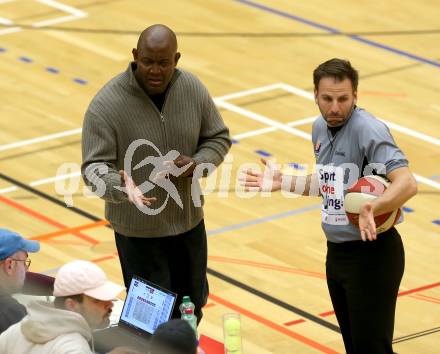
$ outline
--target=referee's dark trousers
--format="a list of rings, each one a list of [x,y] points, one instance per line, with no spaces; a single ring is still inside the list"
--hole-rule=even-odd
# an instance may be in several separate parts
[[[326,266],[327,282],[332,302],[344,341],[345,349],[348,354],[393,354],[392,344],[395,316],[396,301],[399,287],[404,271],[404,249],[400,235],[394,227],[387,231],[378,235],[377,241],[354,241],[339,243],[328,242],[328,248]]]

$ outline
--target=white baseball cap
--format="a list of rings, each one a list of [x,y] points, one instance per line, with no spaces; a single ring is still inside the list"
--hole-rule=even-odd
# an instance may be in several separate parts
[[[102,269],[92,262],[80,260],[76,260],[68,263],[60,268],[55,278],[54,287],[54,296],[60,297],[83,294],[99,300],[106,301],[115,299],[125,288],[117,284],[107,280],[107,276]]]

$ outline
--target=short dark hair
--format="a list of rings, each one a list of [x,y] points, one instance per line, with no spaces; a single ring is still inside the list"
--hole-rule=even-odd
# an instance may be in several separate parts
[[[318,90],[320,80],[325,77],[332,77],[340,81],[341,81],[347,78],[351,81],[352,85],[353,91],[356,91],[358,86],[358,74],[357,70],[353,68],[348,60],[333,58],[321,64],[314,70],[313,75],[314,89]]]
[[[66,308],[64,306],[65,301],[69,298],[74,300],[79,303],[82,303],[84,298],[82,293],[77,295],[65,296],[59,297],[55,297],[54,302],[54,304],[55,308],[62,309]]]
[[[173,350],[173,352],[184,354],[196,354],[198,343],[195,333],[191,326],[186,321],[179,319],[174,319],[159,325],[151,338],[150,343],[150,353],[155,354],[155,349],[163,349]]]

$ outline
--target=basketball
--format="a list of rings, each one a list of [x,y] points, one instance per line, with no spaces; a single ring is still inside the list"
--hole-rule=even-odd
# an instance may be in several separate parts
[[[379,176],[372,175],[370,176],[362,177],[353,185],[347,190],[345,197],[345,207],[347,216],[351,223],[358,227],[359,217],[359,212],[361,207],[364,203],[373,201],[374,199],[383,194],[390,184],[388,180]],[[378,234],[383,232],[389,229],[396,224],[400,217],[401,213],[400,208],[390,212],[375,216],[376,229]]]

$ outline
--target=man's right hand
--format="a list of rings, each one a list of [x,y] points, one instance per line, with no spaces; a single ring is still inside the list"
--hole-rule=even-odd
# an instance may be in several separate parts
[[[150,206],[152,202],[156,201],[156,197],[149,198],[144,196],[140,190],[136,185],[133,180],[124,170],[120,170],[119,173],[121,177],[123,183],[122,187],[124,187],[126,191],[129,201],[139,207],[143,207],[145,205]]]
[[[282,181],[282,174],[280,170],[279,166],[270,161],[265,159],[261,159],[261,161],[265,166],[265,170],[262,172],[255,172],[251,170],[245,171],[244,175],[240,176],[239,180],[242,186],[244,186],[246,191],[256,191],[268,192],[277,191],[281,189]]]

